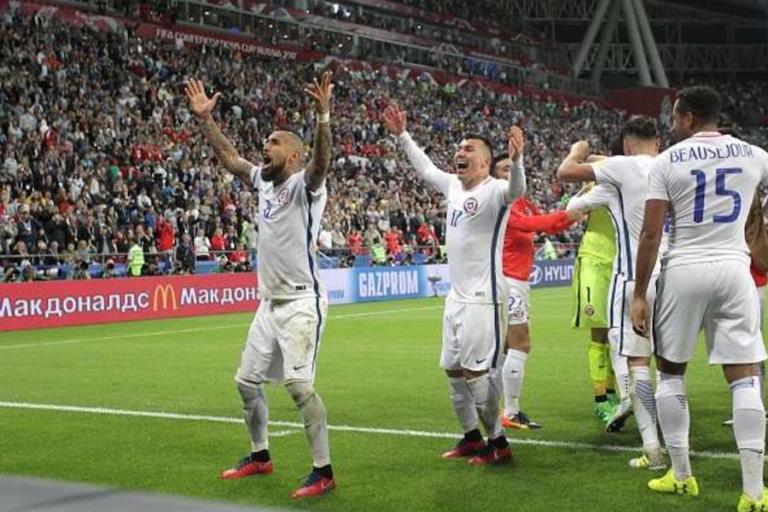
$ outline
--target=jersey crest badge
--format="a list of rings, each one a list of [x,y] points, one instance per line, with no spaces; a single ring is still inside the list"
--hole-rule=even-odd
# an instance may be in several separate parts
[[[472,197],[466,199],[463,205],[463,210],[470,216],[475,214],[478,210],[479,204],[476,198]]]

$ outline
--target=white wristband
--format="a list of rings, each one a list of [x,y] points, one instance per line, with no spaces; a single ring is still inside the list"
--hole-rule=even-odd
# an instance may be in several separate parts
[[[317,118],[317,122],[321,124],[328,123],[330,122],[330,113],[328,112],[324,112],[326,113],[318,114]]]

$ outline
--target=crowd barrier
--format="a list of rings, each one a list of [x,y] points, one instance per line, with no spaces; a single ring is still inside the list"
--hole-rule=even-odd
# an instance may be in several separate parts
[[[258,307],[256,273],[229,273],[183,276],[152,277],[0,284],[0,331],[6,331],[103,323],[241,312],[255,312]],[[341,304],[445,296],[450,291],[450,279],[447,265],[422,265],[406,267],[376,267],[321,270],[321,276],[326,286],[331,304]],[[532,287],[564,286],[569,284],[573,271],[573,260],[536,261],[530,280]]]

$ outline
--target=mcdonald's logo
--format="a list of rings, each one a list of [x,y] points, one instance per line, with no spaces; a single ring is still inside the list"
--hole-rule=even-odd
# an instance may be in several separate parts
[[[160,309],[159,304],[162,298],[162,309],[167,311],[169,304],[169,299],[170,297],[170,302],[174,311],[178,310],[178,306],[176,293],[173,287],[169,284],[165,285],[157,285],[153,297],[153,311],[156,312]]]

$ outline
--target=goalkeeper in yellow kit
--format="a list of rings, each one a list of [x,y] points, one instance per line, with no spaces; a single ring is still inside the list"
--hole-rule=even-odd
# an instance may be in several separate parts
[[[572,328],[577,329],[590,329],[591,339],[588,349],[590,376],[593,386],[595,405],[595,413],[606,425],[614,414],[619,404],[615,389],[615,381],[611,364],[607,325],[608,297],[613,270],[613,263],[616,252],[613,222],[607,209],[602,207],[590,212],[576,258],[572,286]],[[589,190],[594,185],[588,185],[580,194]]]

